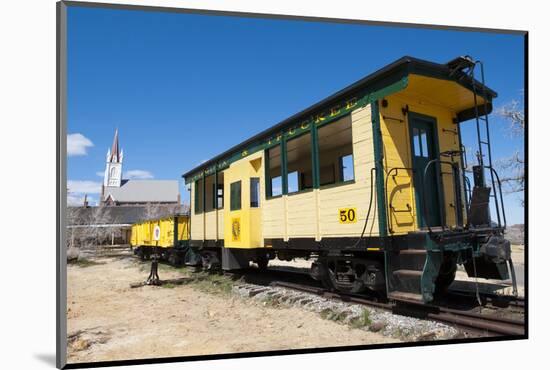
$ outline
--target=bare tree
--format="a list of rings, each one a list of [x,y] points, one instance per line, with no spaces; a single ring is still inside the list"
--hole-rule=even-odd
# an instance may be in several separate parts
[[[525,127],[524,112],[518,100],[512,100],[511,102],[499,108],[496,112],[498,115],[508,120],[510,124],[509,131],[514,136],[523,136]]]
[[[119,227],[114,226],[110,227],[109,225],[116,225],[119,221],[112,216],[110,207],[92,207],[88,208],[80,207],[67,207],[67,248],[92,249],[104,244],[110,244],[114,232],[118,237],[120,233]]]
[[[187,203],[183,203],[180,207],[180,212],[186,214],[188,214],[190,211],[190,205]]]
[[[525,170],[525,166],[523,153],[518,150],[517,149],[511,157],[500,159],[497,163],[498,167],[503,171],[504,175],[501,179],[501,181],[509,193],[524,193]],[[509,128],[509,132],[512,137],[523,137],[525,126],[525,119],[523,109],[518,101],[514,100],[513,101],[497,110],[496,113],[507,120],[510,124]],[[524,205],[524,200],[522,196],[521,204]]]
[[[78,208],[69,206],[66,213],[67,215],[67,247],[68,249],[77,247],[78,239],[77,230],[70,226],[79,225],[79,215]]]
[[[173,215],[177,213],[181,213],[182,209],[182,206],[178,204],[167,204],[151,203],[147,203],[145,207],[144,214],[144,218],[148,220],[153,219],[165,217]]]
[[[91,216],[88,222],[91,227],[86,229],[89,242],[88,246],[95,247],[99,245],[111,243],[110,242],[113,230],[108,227],[103,227],[109,224],[117,224],[118,220],[114,219],[112,216],[110,207],[92,207]]]
[[[147,203],[144,210],[144,218],[147,220],[153,219],[161,217],[161,216],[163,212],[161,205],[158,203]]]

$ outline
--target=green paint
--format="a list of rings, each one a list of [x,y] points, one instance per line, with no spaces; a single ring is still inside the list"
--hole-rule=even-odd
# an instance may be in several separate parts
[[[242,189],[241,183],[240,179],[239,181],[231,183],[230,186],[230,210],[233,211],[240,210],[242,207],[241,189]]]
[[[173,231],[174,238],[173,245],[175,248],[178,244],[178,217],[176,216],[175,215],[173,219],[174,223],[174,233]]]
[[[201,213],[200,212],[200,207],[198,185],[199,187],[199,179],[198,179],[194,181],[194,206],[195,214]]]
[[[436,118],[409,112],[409,119],[410,135],[412,166],[414,170],[413,177],[415,197],[417,210],[417,222],[421,227],[430,226],[441,226],[443,222],[441,202],[439,195],[441,191],[438,181],[437,167],[433,164],[429,168],[426,178],[424,178],[424,170],[430,161],[439,158],[439,152],[437,149],[437,133]],[[425,209],[426,207],[426,215],[428,219],[424,219]]]
[[[216,167],[214,175],[213,195],[213,209],[216,210],[218,209],[218,170]]]
[[[202,212],[206,212],[206,176],[204,176],[202,180]]]
[[[312,165],[313,187],[316,189],[320,187],[320,174],[319,163],[318,132],[318,128],[314,126],[311,126],[311,149]]]
[[[438,251],[437,252],[429,251],[427,255],[423,271],[421,278],[421,291],[422,297],[424,302],[432,302],[435,290],[435,281],[439,273],[442,261],[442,252]]]
[[[283,139],[280,144],[281,146],[281,165],[282,187],[282,194],[288,194],[288,172],[287,163],[288,165],[287,158],[287,149],[286,140]]]
[[[377,100],[371,103],[371,114],[373,133],[373,147],[375,160],[376,176],[375,180],[377,203],[379,230],[379,235],[383,238],[384,250],[384,265],[385,271],[386,291],[390,293],[389,284],[391,278],[389,268],[389,252],[386,247],[387,241],[386,208],[385,204],[384,177],[383,154],[383,145],[380,124],[379,102]]]
[[[265,190],[266,198],[271,197],[272,195],[272,183],[270,175],[270,165],[269,150],[266,149],[264,155],[265,161],[264,165],[265,179]]]
[[[373,137],[374,153],[376,173],[376,189],[379,229],[379,233],[381,237],[386,237],[387,235],[385,195],[384,188],[384,177],[383,154],[383,146],[381,129],[380,124],[379,103],[376,101],[371,104],[371,110],[373,129]]]

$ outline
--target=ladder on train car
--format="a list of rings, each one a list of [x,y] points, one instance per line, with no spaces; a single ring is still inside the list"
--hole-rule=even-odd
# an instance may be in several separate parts
[[[474,117],[476,124],[478,147],[477,153],[478,167],[477,172],[474,168],[474,186],[486,187],[485,171],[489,170],[491,191],[488,196],[493,199],[497,220],[498,228],[506,228],[506,218],[500,180],[496,171],[493,166],[488,111],[489,113],[489,101],[485,81],[484,67],[482,61],[475,61],[469,56],[461,57],[459,62],[455,62],[455,70],[452,74],[458,70],[462,70],[465,76],[469,78],[472,86],[474,105]],[[476,66],[479,66],[479,74],[481,85],[476,82]],[[484,100],[480,106],[478,95]],[[480,112],[480,107],[484,108]],[[489,224],[491,224],[490,219],[489,215]],[[463,159],[462,167],[465,161]],[[478,179],[476,180],[476,172]]]

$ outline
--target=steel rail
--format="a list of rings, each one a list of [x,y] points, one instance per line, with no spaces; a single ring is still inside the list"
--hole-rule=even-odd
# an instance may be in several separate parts
[[[525,323],[520,320],[492,316],[479,314],[457,310],[439,306],[418,304],[411,305],[412,311],[425,317],[433,320],[459,326],[467,330],[474,329],[474,332],[487,334],[516,336],[525,334]],[[328,298],[335,298],[347,302],[355,303],[393,311],[396,307],[396,303],[386,303],[374,301],[367,298],[360,297],[343,293],[331,292],[323,288],[315,287],[299,284],[280,281],[274,281],[269,285],[273,286],[291,289],[313,294]],[[400,309],[400,315],[405,310]],[[432,312],[435,308],[438,312]],[[399,302],[402,304],[409,302]]]

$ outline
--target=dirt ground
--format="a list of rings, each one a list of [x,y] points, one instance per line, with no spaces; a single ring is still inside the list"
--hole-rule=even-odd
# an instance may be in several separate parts
[[[192,285],[177,285],[170,288],[148,286],[131,289],[130,284],[144,281],[149,273],[134,257],[120,258],[113,257],[92,260],[89,266],[68,265],[68,363],[162,357],[244,352],[382,343],[397,341],[369,331],[356,329],[323,319],[317,314],[294,308],[275,308],[221,294],[211,294],[194,289]],[[159,272],[161,279],[170,279],[184,276],[185,272],[169,269],[163,269]]]

